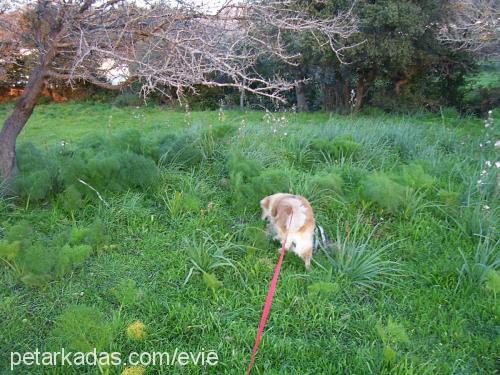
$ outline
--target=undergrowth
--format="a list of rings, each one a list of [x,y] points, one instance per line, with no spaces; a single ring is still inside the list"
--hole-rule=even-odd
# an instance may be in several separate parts
[[[286,113],[165,111],[155,107],[134,108],[76,103],[38,107],[18,148],[19,174],[15,183],[17,196],[0,199],[0,332],[0,365],[8,364],[10,351],[73,349],[118,352],[211,348],[219,352],[220,363],[213,368],[185,367],[184,373],[239,373],[248,359],[280,245],[269,238],[260,216],[259,201],[266,195],[282,191],[304,195],[311,201],[317,221],[331,239],[330,245],[314,254],[311,272],[305,272],[303,261],[292,253],[286,254],[266,332],[256,362],[257,373],[413,373],[417,374],[494,373],[496,369],[497,298],[499,293],[498,170],[492,132],[493,118],[486,129],[479,119],[456,120],[452,129],[431,114],[409,117]],[[100,365],[93,369],[87,367],[21,368],[34,373],[81,373],[95,370],[107,374],[133,370]],[[157,365],[139,370],[154,374],[166,371]]]

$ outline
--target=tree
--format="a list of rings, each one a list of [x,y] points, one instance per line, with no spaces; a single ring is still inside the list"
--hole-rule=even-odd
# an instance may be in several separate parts
[[[338,39],[337,50],[342,49],[342,42],[346,47],[340,57],[328,48],[310,48],[310,41],[296,39],[294,52],[301,52],[301,70],[310,83],[321,90],[322,105],[325,110],[337,110],[342,112],[359,111],[365,104],[374,100],[388,108],[401,108],[397,103],[406,102],[413,103],[417,106],[427,105],[438,100],[440,104],[455,94],[463,76],[472,63],[467,52],[457,51],[438,39],[438,35],[450,17],[447,0],[358,0],[350,10],[359,21],[359,32],[351,35],[345,39]],[[314,4],[313,14],[320,18],[329,18],[333,14],[347,10],[353,5],[348,2],[340,0],[326,0],[319,2],[308,2]]]
[[[105,88],[118,89],[139,81],[144,96],[154,91],[175,88],[179,97],[188,90],[195,91],[198,84],[214,87],[233,87],[280,101],[283,92],[294,87],[294,83],[277,76],[264,78],[252,68],[262,55],[270,55],[290,63],[298,56],[287,54],[281,35],[285,32],[309,33],[321,36],[335,50],[337,36],[348,36],[356,31],[355,20],[348,11],[327,19],[316,19],[304,11],[290,6],[291,1],[254,1],[233,3],[229,0],[217,11],[209,13],[186,1],[165,1],[147,2],[142,7],[123,0],[36,0],[25,5],[7,6],[13,2],[3,0],[0,6],[3,15],[0,19],[1,35],[9,35],[11,39],[1,41],[0,52],[22,48],[33,52],[36,56],[35,62],[30,68],[29,78],[24,91],[0,132],[0,173],[5,180],[16,174],[15,141],[31,115],[47,79],[59,79],[70,85],[76,80],[83,80]],[[0,63],[6,64],[8,59],[3,59]]]

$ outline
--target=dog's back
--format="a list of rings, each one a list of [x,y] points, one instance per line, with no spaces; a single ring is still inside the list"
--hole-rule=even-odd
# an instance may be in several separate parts
[[[295,195],[282,193],[278,193],[267,197],[261,201],[261,206],[263,210],[262,215],[262,219],[268,219],[276,231],[280,240],[286,239],[285,248],[294,252],[298,255],[303,258],[306,268],[310,269],[310,261],[312,256],[315,225],[313,210],[306,198]]]
[[[279,193],[274,195],[276,196],[272,203],[271,216],[273,217],[275,225],[284,233],[287,232],[302,232],[314,227],[314,218],[312,208],[309,202],[304,197],[288,194]]]

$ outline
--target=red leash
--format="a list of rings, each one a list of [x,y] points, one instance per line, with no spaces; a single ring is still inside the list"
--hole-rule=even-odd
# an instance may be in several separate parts
[[[274,273],[264,307],[260,322],[256,339],[253,349],[250,362],[246,371],[246,375],[249,375],[251,371],[257,352],[267,320],[272,304],[273,299],[282,264],[284,258],[285,252],[285,246],[288,234],[288,230],[282,245],[281,252],[279,260],[275,268]],[[289,223],[288,228],[290,228],[291,222],[293,216],[293,212],[292,210]]]

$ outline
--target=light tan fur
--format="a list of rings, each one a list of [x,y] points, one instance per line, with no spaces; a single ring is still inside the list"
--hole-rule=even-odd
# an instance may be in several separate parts
[[[279,193],[268,196],[261,200],[260,204],[262,209],[262,219],[269,221],[268,229],[274,237],[274,239],[282,241],[287,237],[285,248],[288,251],[292,251],[303,259],[307,270],[309,270],[313,251],[315,223],[313,210],[307,199],[301,196],[283,193]],[[293,215],[290,223],[290,217],[293,211]]]

